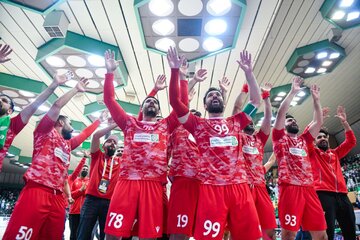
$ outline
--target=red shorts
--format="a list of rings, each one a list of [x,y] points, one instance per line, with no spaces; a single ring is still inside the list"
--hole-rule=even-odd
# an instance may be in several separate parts
[[[63,234],[64,229],[65,217],[64,198],[61,192],[57,191],[54,195],[54,190],[33,182],[29,182],[24,187],[19,197],[12,214],[3,238],[8,240],[21,239],[61,239]]]
[[[194,237],[196,240],[209,239],[221,240],[223,236],[225,227],[227,222],[229,227],[232,239],[237,240],[244,239],[251,240],[258,239],[262,236],[261,229],[254,202],[247,183],[239,184],[220,186],[208,185],[200,185],[198,205],[196,220]]]
[[[281,227],[287,230],[292,231],[298,231],[301,225],[304,231],[322,231],[327,229],[324,213],[322,207],[315,190],[313,187],[309,186],[281,185],[279,190],[280,190],[278,209],[279,214],[279,218]]]
[[[166,233],[167,233],[167,224],[168,210],[169,200],[167,194],[167,190],[166,186],[167,185],[163,186],[163,192],[162,196],[163,202],[163,234]]]
[[[261,227],[263,230],[268,229],[273,229],[277,227],[275,215],[275,211],[273,205],[269,196],[265,185],[250,185],[250,189],[257,211],[260,222]]]
[[[119,237],[131,237],[134,224],[136,223],[138,228],[137,231],[139,238],[156,238],[162,236],[163,228],[163,188],[160,182],[155,181],[137,180],[127,180],[119,179],[117,183],[113,194],[111,200],[107,216],[105,228],[105,233],[111,235]]]
[[[175,177],[173,182],[171,188],[169,203],[168,225],[168,234],[183,234],[189,236],[193,236],[194,225],[197,206],[198,198],[200,183],[198,180],[185,177]]]

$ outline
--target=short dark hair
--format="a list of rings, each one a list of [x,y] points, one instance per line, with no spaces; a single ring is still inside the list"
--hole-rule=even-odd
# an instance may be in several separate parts
[[[196,116],[201,117],[202,113],[201,115],[201,112],[200,112],[195,109],[191,109],[190,112]]]
[[[68,119],[68,117],[63,115],[59,115],[59,118],[58,116],[57,122],[60,121],[66,121],[64,120]]]
[[[14,113],[14,108],[15,106],[13,101],[11,97],[5,94],[0,94],[0,97],[4,96],[8,98],[10,101],[9,105],[10,103],[10,106],[11,109]]]
[[[319,133],[322,133],[325,134],[328,138],[329,134],[328,130],[324,127],[322,127],[319,131]]]
[[[220,89],[214,87],[210,87],[206,92],[203,99],[203,103],[205,104],[206,102],[206,98],[209,92],[216,91],[218,91],[222,96],[222,93]]]
[[[291,118],[295,119],[292,115],[288,114],[287,113],[285,118],[287,118],[285,119]]]
[[[147,96],[143,101],[141,105],[142,108],[144,104],[147,99],[151,98],[155,100],[159,106],[159,111],[160,109],[160,104],[158,99],[152,96]]]

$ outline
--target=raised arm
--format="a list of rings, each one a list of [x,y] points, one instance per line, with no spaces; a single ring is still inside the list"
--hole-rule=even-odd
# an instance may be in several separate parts
[[[233,109],[232,115],[234,115],[240,112],[241,112],[242,108],[243,108],[244,102],[246,95],[248,92],[248,85],[245,83],[243,86],[241,91],[237,98],[236,97],[235,103]]]
[[[0,63],[4,63],[8,61],[10,61],[10,57],[9,59],[8,56],[12,51],[12,50],[9,45],[6,45],[5,43],[4,47],[1,43],[0,46]]]
[[[265,85],[262,89],[261,87],[262,94],[263,95],[261,95],[264,101],[264,118],[262,124],[260,128],[263,133],[267,135],[271,134],[270,133],[271,127],[271,121],[272,115],[270,99],[270,91],[272,87],[272,84],[268,83],[265,83]]]
[[[265,171],[268,172],[271,167],[275,164],[276,160],[275,154],[273,152],[270,157],[266,163],[264,165]]]
[[[309,131],[313,138],[316,138],[323,124],[323,119],[322,110],[320,102],[320,88],[316,85],[312,85],[311,88],[311,93],[313,100],[313,105],[314,109],[313,120],[312,119],[313,124],[309,127]]]
[[[230,84],[230,83],[229,79],[225,76],[223,76],[223,78],[219,80],[218,79],[220,89],[223,97],[224,103],[228,102],[227,101],[227,95]]]
[[[330,114],[330,108],[328,107],[323,107],[322,110],[323,121],[324,123],[326,119],[330,117],[329,112]],[[313,121],[312,121],[305,127],[304,132],[308,131],[310,127],[313,123]],[[314,119],[314,116],[313,117]]]
[[[189,109],[187,105],[182,102],[180,98],[179,79],[179,68],[183,61],[183,59],[178,56],[177,51],[175,48],[171,47],[168,51],[167,57],[169,65],[171,68],[170,90],[170,103],[172,107],[176,113],[180,122],[185,123],[186,122],[189,115]]]
[[[253,106],[258,107],[260,104],[260,90],[257,82],[255,77],[253,73],[253,69],[252,62],[251,54],[249,53],[245,50],[243,50],[240,54],[240,60],[237,61],[241,69],[244,71],[249,89],[249,95],[250,99],[249,101]]]
[[[167,87],[166,82],[166,76],[163,74],[159,75],[158,76],[153,89],[152,90],[148,95],[148,97],[153,97],[160,91],[166,88]],[[140,121],[141,121],[143,117],[142,109],[141,107],[139,112],[138,119]]]
[[[108,126],[95,132],[92,138],[91,145],[91,153],[93,153],[97,152],[100,148],[100,138],[113,129],[117,126],[116,123],[113,123]]]
[[[278,111],[274,126],[275,129],[280,130],[284,128],[285,127],[285,123],[286,113],[288,112],[290,105],[291,102],[294,96],[301,90],[301,86],[303,82],[303,80],[299,77],[294,77],[292,81],[292,86],[290,91],[281,104]]]
[[[207,70],[205,69],[200,69],[196,71],[194,76],[189,82],[188,87],[189,91],[190,91],[195,87],[196,83],[202,82],[206,80],[207,78]]]
[[[80,173],[85,163],[86,159],[85,155],[80,161],[75,169],[72,173],[73,174],[69,175],[68,180],[70,184],[76,180],[76,179]]]
[[[71,75],[71,72],[68,72],[68,73],[60,75],[59,74],[55,74],[53,81],[35,100],[24,108],[20,113],[21,118],[23,122],[23,123],[27,123],[32,115],[33,115],[40,106],[45,102],[58,86],[64,83],[69,79],[66,77]]]
[[[335,150],[337,153],[340,159],[344,157],[350,152],[352,148],[356,146],[356,139],[355,135],[347,121],[347,117],[346,115],[345,108],[342,106],[338,106],[337,111],[336,117],[339,118],[344,128],[345,134],[345,141],[338,146]]]
[[[115,58],[115,54],[113,51],[107,50],[105,53],[105,63],[107,71],[107,73],[105,77],[104,92],[104,102],[112,116],[114,121],[123,130],[125,129],[126,123],[128,116],[121,106],[116,102],[115,97],[115,92],[113,82],[114,76],[114,72],[119,65],[120,61],[116,61]]]

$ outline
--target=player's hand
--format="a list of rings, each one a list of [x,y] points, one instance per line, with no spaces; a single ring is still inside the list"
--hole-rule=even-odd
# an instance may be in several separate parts
[[[0,45],[0,63],[4,63],[8,61],[10,61],[10,57],[9,59],[8,57],[12,51],[12,50],[9,45],[5,44],[4,47],[1,43]]]
[[[155,83],[155,89],[158,91],[165,89],[167,87],[166,82],[166,76],[163,74],[160,75],[159,74]]]
[[[250,53],[248,51],[244,50],[241,52],[240,53],[240,60],[237,60],[237,62],[242,70],[246,73],[248,72],[252,72],[253,70],[252,61],[252,57]]]
[[[119,65],[120,61],[121,62],[120,60],[118,61],[115,60],[115,52],[110,50],[107,50],[105,53],[105,64],[107,71],[107,73],[113,73]]]
[[[178,54],[177,49],[173,47],[170,47],[167,54],[167,57],[170,68],[172,68],[179,69],[183,62],[185,57],[183,56],[180,57]]]
[[[75,88],[79,91],[77,92],[84,92],[86,91],[86,87],[89,83],[87,78],[82,77],[75,87],[77,87]]]

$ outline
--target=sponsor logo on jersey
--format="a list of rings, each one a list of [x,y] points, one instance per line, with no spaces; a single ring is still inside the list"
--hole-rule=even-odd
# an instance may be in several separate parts
[[[221,147],[232,146],[236,146],[238,145],[238,141],[236,137],[234,136],[228,136],[226,137],[211,137],[210,140],[210,147]]]
[[[57,147],[57,148],[54,149],[54,153],[56,157],[60,158],[62,162],[67,163],[69,162],[69,154],[66,153],[62,151],[62,149]]]
[[[259,154],[259,150],[255,147],[247,146],[249,145],[244,145],[242,149],[243,152],[249,154],[255,155]]]
[[[306,157],[307,155],[306,151],[304,149],[298,148],[289,148],[289,152],[293,155],[301,157]]]
[[[148,143],[159,142],[159,134],[155,134],[141,133],[135,133],[133,138],[134,142],[146,142]]]

